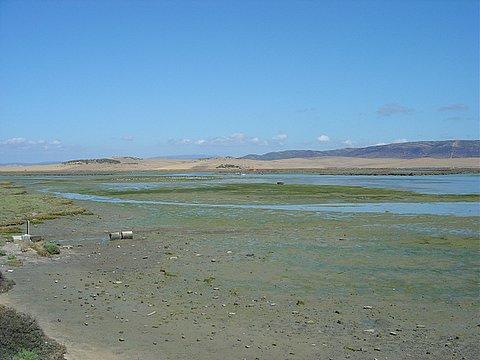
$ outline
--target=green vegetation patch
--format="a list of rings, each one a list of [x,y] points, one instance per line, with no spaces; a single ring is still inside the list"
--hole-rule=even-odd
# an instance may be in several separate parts
[[[51,242],[47,242],[39,241],[40,242],[29,243],[28,246],[32,249],[37,252],[38,255],[46,257],[53,255],[60,254],[60,249],[59,245]]]
[[[73,204],[71,200],[62,199],[50,195],[27,191],[24,187],[19,186],[9,182],[2,182],[0,185],[0,197],[3,201],[0,201],[0,233],[5,236],[22,232],[18,226],[24,223],[26,219],[31,219],[34,223],[57,218],[61,216],[79,214],[87,214],[86,210]]]
[[[92,191],[86,190],[80,192],[104,196],[127,197],[134,195],[136,199],[152,199],[152,196],[161,200],[223,203],[264,203],[268,204],[283,203],[325,203],[346,202],[350,203],[373,202],[427,202],[450,201],[480,201],[480,195],[476,194],[458,195],[449,195],[423,194],[407,191],[356,186],[318,185],[309,185],[291,184],[283,185],[261,183],[257,184],[232,184],[194,187],[175,187],[151,189],[103,190]]]
[[[26,350],[22,350],[20,351],[14,355],[13,360],[40,360],[39,356],[38,355],[35,351]]]
[[[52,255],[61,253],[60,252],[60,249],[58,245],[54,243],[49,242],[45,242],[43,246],[48,253],[48,254]]]

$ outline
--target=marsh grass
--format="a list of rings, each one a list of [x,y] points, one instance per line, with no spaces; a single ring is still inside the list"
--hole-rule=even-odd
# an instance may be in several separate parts
[[[7,235],[21,234],[22,231],[20,227],[16,226],[0,226],[0,234],[9,236]]]
[[[24,187],[8,182],[2,182],[0,185],[0,197],[3,201],[0,201],[0,234],[4,236],[21,233],[22,229],[18,226],[25,223],[26,219],[30,219],[34,224],[64,216],[82,214],[88,214],[88,211],[78,206],[74,205],[72,201],[55,197],[50,195],[27,191]]]
[[[480,194],[462,194],[458,195],[450,194],[441,195],[433,194],[424,194],[408,191],[378,188],[370,188],[358,186],[318,185],[286,184],[280,186],[275,184],[261,183],[244,184],[208,185],[193,187],[177,187],[145,189],[107,190],[96,190],[92,188],[79,189],[78,193],[106,196],[125,197],[139,199],[157,199],[161,200],[215,203],[258,203],[273,204],[282,203],[286,204],[305,203],[351,203],[374,202],[431,202],[454,201],[480,201]]]
[[[13,267],[19,267],[23,265],[23,264],[22,260],[17,258],[16,255],[10,255],[6,257],[8,258],[7,259],[6,264]]]

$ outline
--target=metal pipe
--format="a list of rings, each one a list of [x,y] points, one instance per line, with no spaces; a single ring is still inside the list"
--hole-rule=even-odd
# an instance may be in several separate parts
[[[133,231],[122,231],[121,234],[122,239],[133,239]]]
[[[121,233],[119,232],[114,232],[109,234],[109,238],[110,240],[114,240],[121,239],[122,237]]]

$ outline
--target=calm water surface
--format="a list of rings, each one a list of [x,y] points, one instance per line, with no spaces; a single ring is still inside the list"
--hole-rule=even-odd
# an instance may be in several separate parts
[[[281,210],[286,211],[330,212],[346,212],[375,213],[390,212],[398,214],[411,215],[419,214],[442,215],[469,216],[480,216],[480,204],[475,202],[442,202],[420,203],[360,203],[314,204],[295,204],[281,205],[259,204],[252,205],[240,204],[214,204],[192,203],[164,201],[125,199],[111,197],[72,193],[54,192],[54,194],[68,199],[112,203],[159,205],[165,205],[186,206],[216,208],[249,209]]]
[[[356,186],[361,186],[375,188],[384,188],[406,190],[422,193],[431,194],[480,194],[480,175],[442,175],[420,176],[378,176],[326,175],[304,174],[268,174],[264,175],[254,174],[246,174],[242,175],[228,174],[223,175],[204,173],[199,176],[211,175],[215,178],[212,180],[185,182],[163,182],[141,183],[103,183],[101,187],[118,190],[127,189],[139,189],[178,186],[193,186],[223,183],[275,183],[278,181],[282,181],[287,184],[337,185]],[[175,174],[175,176],[190,178],[195,176],[195,174]]]

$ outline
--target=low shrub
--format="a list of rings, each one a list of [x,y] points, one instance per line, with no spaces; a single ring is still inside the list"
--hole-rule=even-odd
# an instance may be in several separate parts
[[[2,359],[25,360],[33,360],[37,359],[48,360],[64,360],[64,355],[66,351],[64,346],[47,337],[38,325],[35,319],[26,314],[19,313],[10,308],[0,305],[0,353]]]
[[[13,360],[38,360],[40,359],[37,353],[34,351],[25,350],[21,350],[13,356]]]
[[[23,262],[14,255],[11,255],[7,256],[7,265],[15,267],[18,267],[23,265]]]
[[[45,242],[43,246],[47,252],[51,255],[58,254],[60,254],[60,249],[58,245],[54,243],[49,242]]]
[[[15,281],[5,278],[2,272],[0,272],[0,293],[5,292],[9,290],[13,287]]]
[[[30,248],[37,252],[38,255],[46,257],[50,255],[44,246],[44,242],[40,241],[42,242],[38,242],[30,243],[29,246]]]

